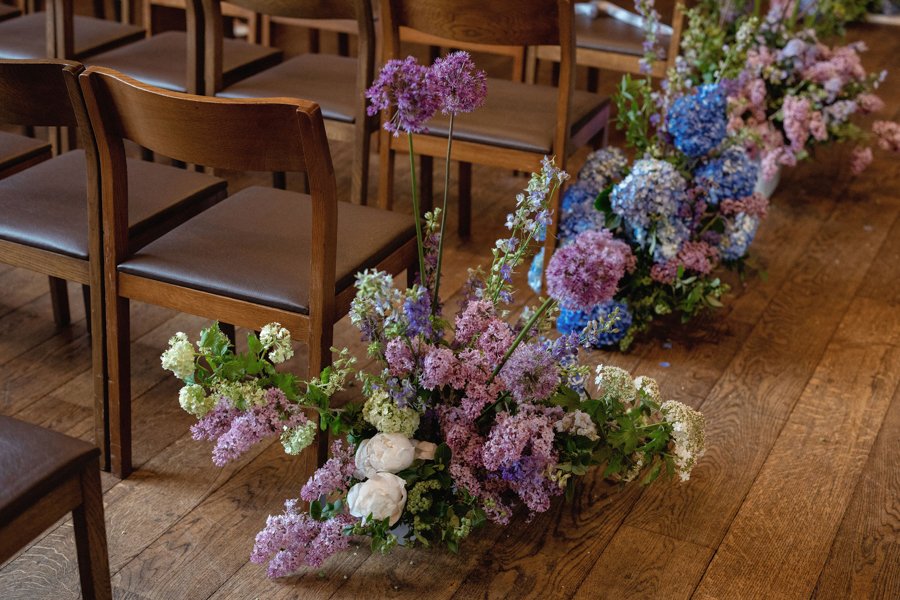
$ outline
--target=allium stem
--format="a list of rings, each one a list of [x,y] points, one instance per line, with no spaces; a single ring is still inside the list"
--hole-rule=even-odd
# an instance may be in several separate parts
[[[412,195],[412,201],[417,241],[417,245],[419,264],[420,280],[425,284],[425,271],[424,246],[420,211],[415,163],[415,156],[413,148],[413,136],[411,132],[407,132],[410,162]]]
[[[440,231],[434,289],[433,293],[432,310],[433,314],[437,309],[439,298],[439,290],[441,275],[443,250],[445,233],[450,177],[450,162],[454,125],[455,113],[451,112],[450,116],[447,149],[445,163],[445,178]]]
[[[488,382],[489,385],[499,373],[510,357],[516,349],[528,335],[533,326],[544,313],[555,303],[554,299],[548,297],[526,323],[502,358],[500,362],[495,368]]]

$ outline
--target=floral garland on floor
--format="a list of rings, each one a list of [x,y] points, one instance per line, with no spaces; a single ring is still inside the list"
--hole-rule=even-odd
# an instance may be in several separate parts
[[[530,248],[550,218],[548,202],[567,176],[545,158],[541,172],[533,175],[506,222],[511,236],[498,240],[489,272],[472,272],[464,301],[453,319],[444,320],[439,294],[444,207],[428,214],[417,230],[422,283],[401,291],[386,272],[360,272],[350,313],[380,371],[355,373],[362,384],[363,400],[332,408],[331,397],[347,386],[355,370],[355,360],[345,349],[325,371],[305,382],[275,367],[293,354],[289,332],[274,322],[248,338],[248,352],[237,354],[216,325],[202,332],[195,351],[186,335],[178,332],[162,356],[162,365],[185,383],[179,395],[181,406],[199,420],[192,428],[194,439],[214,441],[213,460],[218,466],[238,458],[256,443],[277,435],[288,454],[297,454],[312,443],[317,427],[336,436],[330,458],[257,536],[251,561],[267,564],[270,577],[289,575],[306,566],[315,567],[359,537],[369,537],[373,548],[385,552],[397,544],[443,545],[455,553],[469,534],[488,521],[509,525],[520,508],[530,516],[548,510],[554,497],[574,494],[576,481],[595,466],[609,480],[650,482],[661,475],[686,479],[704,450],[704,418],[678,401],[665,400],[656,381],[611,366],[583,364],[580,349],[610,331],[610,322],[592,322],[583,330],[552,339],[546,336],[558,304],[594,305],[612,297],[623,274],[636,268],[630,246],[602,232],[588,232],[574,245],[557,251],[549,265],[548,298],[511,321],[512,275],[530,255]],[[427,68],[410,59],[388,62],[371,91],[372,111],[388,110],[387,129],[408,135],[412,159],[412,137],[439,108],[453,116],[476,109],[485,98],[485,79],[465,53],[455,53]],[[413,208],[419,213],[413,172]]]

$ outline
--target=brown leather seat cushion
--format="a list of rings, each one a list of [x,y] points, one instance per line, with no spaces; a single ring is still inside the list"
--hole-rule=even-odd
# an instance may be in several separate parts
[[[311,223],[311,199],[308,195],[262,187],[251,187],[237,193],[149,244],[118,267],[122,272],[301,313],[308,315],[310,269]],[[338,201],[336,284],[337,292],[353,284],[355,274],[362,269],[372,267],[415,236],[414,222],[410,216]]]
[[[19,15],[20,11],[15,7],[4,4],[0,4],[0,21],[15,17]]]
[[[88,241],[85,160],[83,151],[76,150],[41,163],[0,181],[0,238],[83,259],[88,258]],[[129,221],[136,236],[187,207],[215,195],[225,195],[227,182],[216,177],[150,162],[128,159],[129,205]]]
[[[646,35],[642,29],[604,15],[594,19],[584,15],[576,15],[575,29],[576,33],[576,43],[577,47],[631,55],[640,57],[644,55],[643,44]],[[664,51],[668,49],[671,36],[659,34],[658,41]],[[630,10],[634,10],[633,5]],[[665,59],[665,53],[662,58]]]
[[[143,28],[124,24],[115,21],[77,15],[73,18],[75,54],[72,58],[79,59],[144,38]],[[42,11],[26,15],[0,23],[0,58],[27,59],[47,57],[46,36],[46,15]]]
[[[556,122],[557,87],[527,84],[498,79],[489,78],[487,82],[487,97],[484,105],[476,111],[457,116],[454,125],[454,139],[485,143],[532,152],[551,153]],[[573,94],[571,118],[572,132],[576,131],[608,103],[608,99],[593,93],[577,91]],[[428,123],[429,133],[446,137],[449,125],[448,117],[439,113]]]
[[[87,62],[91,65],[113,68],[145,83],[173,91],[185,92],[187,83],[187,37],[185,32],[167,31],[115,50],[94,56]],[[223,50],[223,78],[228,82],[233,82],[279,63],[282,55],[281,50],[246,43],[238,40],[225,39]]]
[[[0,131],[0,172],[18,163],[32,158],[50,150],[50,145],[44,141],[28,137]]]
[[[314,101],[319,105],[325,118],[345,122],[354,122],[359,93],[356,88],[357,60],[353,58],[323,54],[304,54],[285,61],[279,65],[247,78],[221,91],[218,96],[230,98],[249,98],[286,97],[306,99]]]
[[[99,455],[99,449],[86,442],[5,416],[0,416],[0,528],[7,525],[27,508],[33,505],[67,477],[84,467],[86,463]]]

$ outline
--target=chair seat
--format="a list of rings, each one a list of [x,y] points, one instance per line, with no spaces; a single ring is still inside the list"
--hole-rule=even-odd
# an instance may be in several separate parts
[[[311,198],[306,195],[271,188],[251,187],[237,193],[152,242],[118,266],[121,272],[308,315],[310,275],[311,219]],[[352,285],[358,271],[375,266],[416,235],[412,217],[338,201],[336,287],[338,292]],[[283,259],[287,256],[297,257],[290,262]]]
[[[16,8],[5,4],[0,4],[0,21],[12,18],[20,15],[20,11]]]
[[[5,416],[0,416],[0,529],[11,522],[14,518],[36,503],[67,477],[79,471],[86,463],[99,455],[99,450],[91,444],[27,423]]]
[[[556,122],[557,88],[551,86],[533,85],[505,80],[489,78],[487,82],[487,97],[484,105],[476,111],[457,116],[454,125],[454,139],[488,144],[536,153],[551,153]],[[575,91],[572,97],[571,121],[573,133],[579,130],[600,110],[608,104],[608,99],[590,92]],[[430,134],[446,136],[449,128],[449,118],[439,112],[428,124]]]
[[[18,135],[0,131],[0,173],[15,165],[33,158],[50,151],[50,145],[44,141],[25,136]]]
[[[322,54],[303,54],[243,80],[221,91],[217,96],[231,98],[291,97],[315,101],[320,106],[324,118],[349,123],[354,122],[359,101],[356,90],[357,60],[353,58]]]
[[[171,31],[158,34],[121,48],[92,57],[87,63],[91,65],[113,68],[145,83],[173,91],[183,92],[187,91],[187,36],[185,32]],[[223,79],[229,84],[277,64],[281,61],[281,50],[246,43],[239,40],[225,39],[223,50]]]
[[[75,56],[70,58],[81,59],[143,38],[145,34],[142,28],[113,21],[84,16],[75,15],[73,21]],[[45,12],[37,12],[0,22],[0,58],[24,59],[47,58],[46,30],[47,21]]]
[[[88,241],[85,156],[82,150],[75,150],[39,164],[0,181],[0,238],[22,244],[86,260],[88,256]],[[138,237],[164,222],[177,217],[194,206],[215,197],[222,198],[226,192],[226,182],[216,177],[150,162],[128,159],[129,219],[133,236]]]
[[[642,29],[607,16],[601,16],[595,19],[585,15],[576,15],[575,23],[576,41],[576,47],[630,55],[640,57],[644,55],[643,43],[645,39],[645,33]],[[664,53],[660,60],[665,60],[665,53],[672,37],[664,34],[659,34],[658,41]]]

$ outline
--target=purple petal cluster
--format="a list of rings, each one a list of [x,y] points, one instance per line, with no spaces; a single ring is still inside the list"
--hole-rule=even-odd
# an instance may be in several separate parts
[[[617,290],[619,282],[626,272],[634,269],[635,259],[627,243],[614,239],[612,232],[605,230],[583,232],[571,244],[557,250],[550,261],[546,275],[548,294],[566,308],[582,310],[590,310],[596,305],[611,299]]]
[[[605,322],[614,311],[618,309],[617,321],[609,332],[598,332],[587,341],[594,347],[599,348],[613,346],[619,343],[624,338],[632,324],[632,316],[625,302],[609,301],[598,305],[589,311],[561,309],[560,314],[557,319],[557,329],[564,334],[581,334],[591,321]]]
[[[458,51],[436,60],[432,68],[438,89],[440,100],[440,110],[445,114],[455,114],[471,112],[483,105],[487,92],[485,72],[476,68],[468,52]]]
[[[500,377],[506,385],[515,400],[520,403],[527,402],[539,402],[547,399],[554,393],[560,384],[560,376],[558,364],[551,353],[542,344],[523,344],[518,346],[500,372]]]
[[[428,131],[425,124],[435,113],[441,105],[440,89],[431,68],[419,64],[415,58],[410,56],[405,59],[396,59],[388,61],[373,84],[366,92],[366,97],[371,101],[367,111],[370,116],[384,110],[394,110],[391,119],[385,122],[384,128],[397,136],[400,132],[421,133]]]
[[[353,448],[349,446],[345,447],[342,440],[336,440],[332,446],[331,452],[332,456],[327,460],[323,466],[316,470],[301,490],[300,497],[304,500],[310,502],[333,493],[346,491],[349,487],[355,471],[354,453]]]

